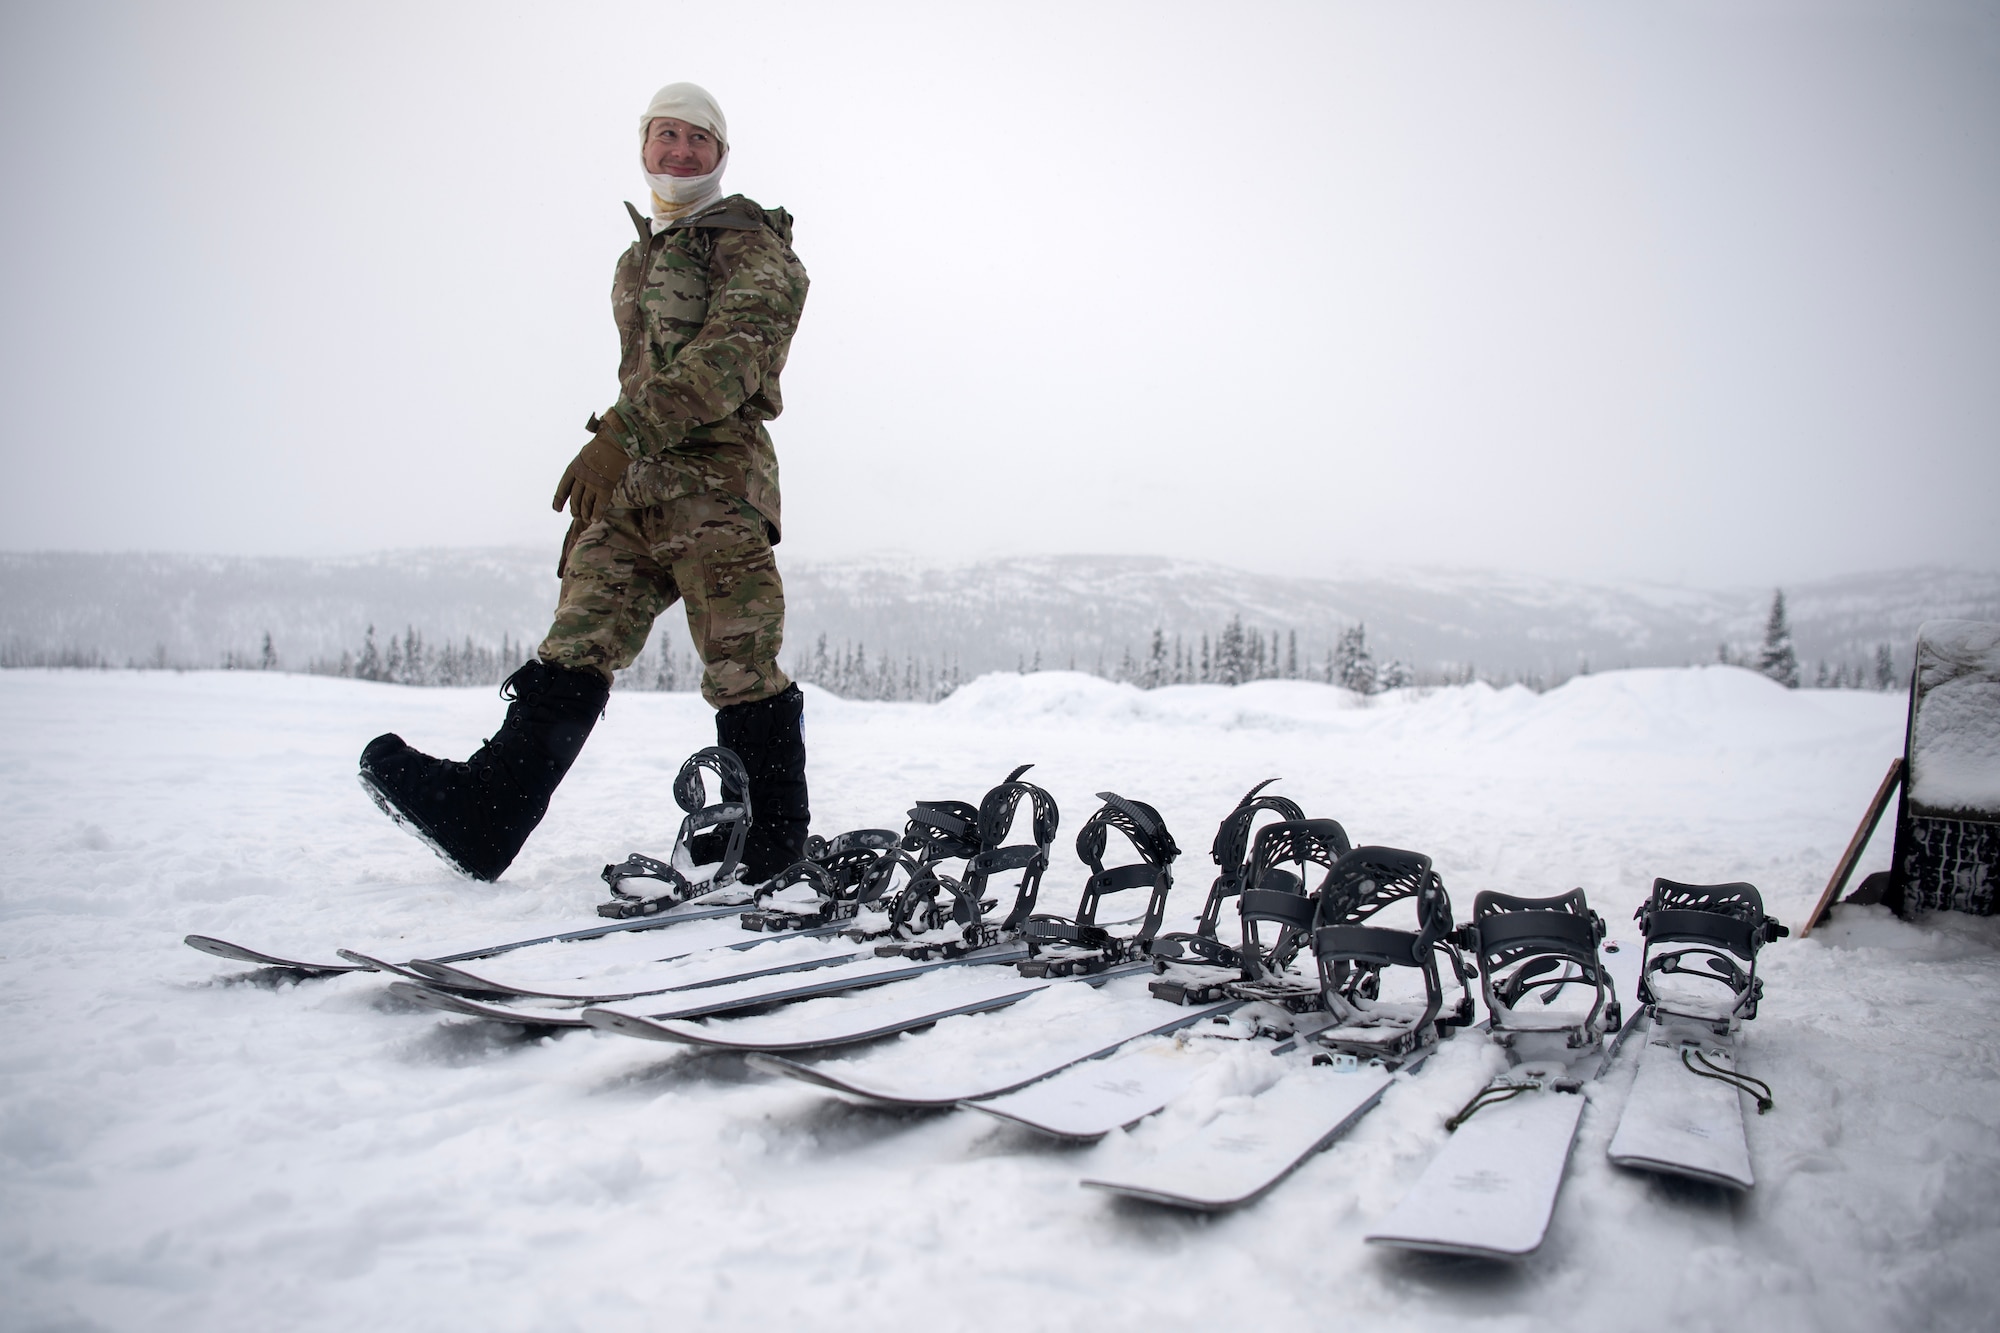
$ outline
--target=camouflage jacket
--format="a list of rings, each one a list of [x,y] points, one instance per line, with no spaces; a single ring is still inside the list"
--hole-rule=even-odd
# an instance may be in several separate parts
[[[782,210],[767,210],[737,194],[697,217],[654,236],[649,220],[627,205],[641,236],[617,261],[612,304],[621,336],[620,395],[615,409],[627,428],[620,442],[635,461],[614,492],[613,503],[641,509],[700,492],[721,492],[744,499],[768,520],[775,540],[780,527],[778,462],[765,422],[783,411],[779,380],[807,293],[808,277],[790,246],[792,219]]]

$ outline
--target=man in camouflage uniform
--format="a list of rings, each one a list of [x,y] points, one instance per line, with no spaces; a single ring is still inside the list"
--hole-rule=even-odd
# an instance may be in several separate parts
[[[738,752],[750,776],[753,823],[743,859],[752,882],[767,878],[802,854],[808,820],[800,692],[775,662],[783,636],[784,593],[772,550],[780,535],[778,464],[765,422],[782,412],[779,379],[807,292],[807,277],[791,247],[790,215],[718,191],[727,156],[727,125],[710,95],[690,83],[661,88],[641,119],[642,161],[654,203],[651,218],[626,205],[639,236],[617,263],[612,304],[621,337],[620,396],[614,406],[588,423],[593,436],[563,474],[553,505],[573,514],[558,568],[563,582],[555,620],[537,655],[502,687],[512,702],[503,729],[463,765],[421,755],[392,734],[377,738],[363,751],[362,778],[380,805],[469,875],[496,879],[532,831],[603,707],[612,674],[637,658],[657,617],[681,600],[703,669],[702,693],[717,711],[718,743]]]

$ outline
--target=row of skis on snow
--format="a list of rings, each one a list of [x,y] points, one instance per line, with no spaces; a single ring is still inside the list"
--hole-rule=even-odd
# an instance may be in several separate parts
[[[1461,922],[1429,857],[1412,851],[1351,844],[1345,829],[1258,785],[1222,820],[1211,849],[1218,872],[1192,931],[1163,932],[1179,847],[1154,807],[1107,792],[1074,841],[1089,876],[1069,917],[1035,910],[1060,820],[1055,799],[1016,770],[979,802],[917,801],[902,831],[868,828],[810,842],[807,857],[760,887],[742,884],[739,857],[752,816],[741,762],[724,748],[690,756],[673,785],[684,815],[668,861],[635,855],[603,872],[613,895],[588,926],[392,962],[391,950],[339,951],[339,962],[282,956],[199,935],[187,943],[217,956],[311,974],[379,970],[405,998],[447,1012],[539,1028],[585,1027],[748,1054],[759,1067],[882,1104],[976,1109],[1063,1139],[1090,1141],[1160,1111],[1190,1089],[1223,1052],[1261,1049],[1283,1061],[1254,1100],[1131,1167],[1084,1184],[1169,1205],[1213,1212],[1251,1202],[1368,1113],[1396,1080],[1414,1078],[1439,1041],[1472,1026],[1504,1055],[1505,1069],[1447,1122],[1452,1135],[1410,1192],[1367,1237],[1384,1246],[1502,1257],[1527,1255],[1542,1243],[1588,1098],[1626,1035],[1625,1003],[1642,1010],[1647,1038],[1608,1154],[1616,1163],[1747,1190],[1753,1183],[1741,1099],[1771,1108],[1770,1088],[1736,1068],[1741,1024],[1758,1012],[1758,949],[1784,933],[1750,884],[1694,885],[1659,879],[1636,917],[1645,943],[1635,966],[1578,889],[1543,899],[1480,892]],[[951,1025],[952,1060],[797,1059],[999,1008],[1076,981],[1097,991],[1026,1042],[995,1042],[985,1063],[977,1026]],[[1106,901],[1128,893],[1134,908],[1106,921]],[[1018,875],[1004,913],[995,881]]]

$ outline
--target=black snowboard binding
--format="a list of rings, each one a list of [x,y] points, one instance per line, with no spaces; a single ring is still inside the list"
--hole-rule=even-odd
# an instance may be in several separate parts
[[[1656,1023],[1670,1017],[1710,1025],[1718,1036],[1733,1033],[1743,1020],[1755,1019],[1764,986],[1756,974],[1756,958],[1761,946],[1789,934],[1789,930],[1764,912],[1759,891],[1750,884],[1691,885],[1656,878],[1650,898],[1635,914],[1646,941],[1638,992],[1641,1003]],[[1681,948],[1657,953],[1659,946],[1679,944]]]
[[[377,806],[461,873],[478,880],[494,881],[507,869],[546,812],[549,800],[576,758],[607,702],[610,685],[600,673],[531,660],[508,677],[499,690],[510,703],[503,726],[465,762],[448,761],[417,752],[395,733],[380,735],[366,745],[359,761],[359,779]]]
[[[596,909],[601,916],[617,919],[654,915],[685,902],[735,886],[742,879],[742,854],[752,819],[747,776],[737,755],[720,747],[706,747],[687,758],[672,784],[675,800],[684,813],[667,862],[634,852],[623,863],[605,866],[601,875],[615,897]],[[635,892],[625,886],[634,883],[658,885],[649,892]],[[707,778],[713,779],[717,800],[707,801]]]
[[[1025,923],[1024,935],[1034,957],[1018,965],[1023,977],[1058,977],[1095,974],[1116,963],[1144,958],[1159,928],[1172,886],[1172,865],[1180,852],[1157,809],[1104,791],[1097,794],[1105,804],[1086,821],[1076,840],[1077,855],[1092,869],[1073,918],[1034,914]],[[1097,922],[1096,913],[1105,895],[1136,888],[1149,889],[1149,900],[1136,935],[1121,938]],[[1104,862],[1109,833],[1115,830],[1125,838],[1139,858],[1138,862],[1106,869]]]
[[[1494,1040],[1507,1050],[1509,1062],[1526,1067],[1542,1061],[1566,1066],[1584,1052],[1602,1048],[1606,1035],[1624,1027],[1624,1012],[1598,949],[1604,942],[1604,920],[1593,912],[1581,888],[1548,899],[1522,899],[1486,890],[1472,900],[1472,919],[1452,935],[1452,942],[1469,954],[1480,972],[1480,992],[1492,1021]],[[1588,990],[1589,1009],[1556,1011],[1554,1004],[1572,987]]]
[[[1313,1037],[1317,1043],[1351,1058],[1399,1064],[1423,1053],[1453,1031],[1474,1021],[1469,974],[1452,944],[1453,918],[1448,895],[1428,856],[1386,847],[1361,847],[1341,856],[1319,893],[1311,934],[1312,951],[1318,965],[1320,1002],[1333,1021]],[[1422,978],[1425,993],[1420,1001],[1383,1000],[1380,987],[1385,968],[1414,967]],[[1405,901],[1414,904],[1416,929],[1398,929],[1375,924],[1385,910]],[[1440,958],[1449,965],[1461,992],[1455,1006],[1446,1011]]]
[[[1262,784],[1249,793],[1219,829],[1214,853],[1224,872],[1215,882],[1195,933],[1160,936],[1151,949],[1160,978],[1149,986],[1156,997],[1183,1004],[1211,1003],[1235,995],[1246,983],[1263,991],[1254,998],[1278,1001],[1285,1008],[1312,1007],[1317,989],[1308,977],[1285,976],[1311,928],[1315,900],[1305,883],[1316,867],[1322,881],[1350,844],[1338,821],[1288,818],[1255,829],[1255,849],[1245,859],[1244,852],[1259,813],[1288,814],[1298,806],[1284,798],[1258,796]],[[1234,898],[1240,931],[1237,945],[1223,945],[1216,937],[1222,905]]]
[[[1214,987],[1240,976],[1241,961],[1236,948],[1222,943],[1217,936],[1222,910],[1239,896],[1249,879],[1248,859],[1258,817],[1271,814],[1280,822],[1304,820],[1303,810],[1287,797],[1261,795],[1263,789],[1279,779],[1272,778],[1253,786],[1220,824],[1210,852],[1218,869],[1194,932],[1172,932],[1156,936],[1148,947],[1158,973],[1170,977],[1169,983],[1155,983],[1155,995],[1187,1003],[1188,987]]]
[[[1031,765],[1022,765],[986,794],[976,814],[977,849],[968,857],[962,881],[936,873],[931,862],[925,865],[929,873],[903,890],[905,925],[925,911],[958,927],[958,939],[942,941],[914,940],[878,947],[877,954],[922,960],[955,957],[1018,937],[1032,911],[1060,818],[1054,798],[1042,788],[1018,780]],[[921,843],[935,842],[937,850],[954,854],[968,845],[963,832],[954,830],[960,812],[936,806],[911,811],[913,827],[921,810],[926,817],[917,836]],[[1014,902],[1005,918],[996,923],[986,917],[998,902],[985,896],[990,877],[1012,870],[1022,871]],[[1032,843],[1006,844],[1023,800],[1030,806]]]
[[[881,900],[896,868],[899,836],[889,829],[860,829],[840,834],[830,842],[816,836],[808,839],[805,857],[783,870],[755,891],[752,910],[744,913],[740,921],[745,930],[771,932],[813,929],[855,919],[864,908],[884,906]],[[796,901],[797,895],[789,891],[805,885],[813,895],[810,905]]]

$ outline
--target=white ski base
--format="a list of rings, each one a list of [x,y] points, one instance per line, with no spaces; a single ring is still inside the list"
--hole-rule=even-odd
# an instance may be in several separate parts
[[[1387,1072],[1370,1066],[1346,1072],[1311,1066],[1282,1079],[1238,1113],[1221,1115],[1195,1133],[1121,1175],[1084,1179],[1083,1185],[1163,1204],[1200,1211],[1222,1211],[1252,1202],[1273,1187],[1309,1156],[1344,1132],[1376,1103],[1392,1079]]]
[[[1697,1076],[1683,1065],[1679,1035],[1655,1029],[1642,1052],[1634,1084],[1607,1152],[1611,1161],[1621,1166],[1687,1177],[1735,1189],[1749,1190],[1755,1184],[1745,1133],[1741,1092],[1718,1079]],[[1734,1072],[1733,1042],[1727,1038],[1706,1037],[1700,1049],[1713,1063]]]
[[[872,1102],[902,1107],[943,1108],[1011,1092],[1075,1065],[1107,1055],[1131,1041],[1180,1029],[1240,1006],[1234,1000],[1190,1010],[1151,998],[1144,990],[1144,978],[1135,978],[1137,994],[1116,997],[1136,1002],[1131,1012],[1102,1014],[1103,1022],[1079,1021],[1057,1039],[1020,1058],[971,1070],[939,1073],[912,1069],[899,1077],[852,1068],[850,1062],[803,1064],[777,1057],[760,1057],[752,1061],[763,1068]],[[1126,988],[1115,982],[1106,988]]]
[[[972,1108],[1061,1139],[1090,1141],[1156,1113],[1189,1088],[1220,1052],[1216,1044],[1198,1040],[1153,1043],[1103,1059],[1078,1064],[1042,1081],[1013,1092],[964,1103]]]
[[[835,995],[791,1006],[774,1013],[710,1021],[669,1018],[651,1018],[627,1008],[591,1007],[581,1015],[591,1026],[642,1038],[745,1052],[780,1052],[816,1049],[855,1043],[906,1031],[953,1016],[1004,1007],[1058,982],[1027,982],[1011,969],[959,966],[858,995]]]
[[[1508,1259],[1530,1255],[1543,1242],[1586,1102],[1582,1094],[1537,1090],[1481,1109],[1454,1133],[1411,1191],[1366,1238],[1371,1244],[1452,1254]]]

